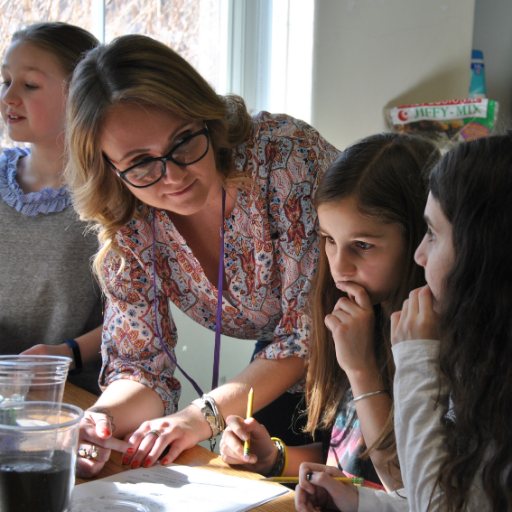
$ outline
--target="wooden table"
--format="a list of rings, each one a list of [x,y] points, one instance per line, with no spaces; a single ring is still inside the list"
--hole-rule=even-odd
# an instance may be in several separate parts
[[[217,454],[213,453],[198,445],[191,449],[184,451],[175,461],[176,463],[213,471],[234,476],[255,480],[262,480],[261,475],[232,468],[223,462],[221,458]],[[92,394],[68,382],[65,388],[63,402],[75,405],[85,410],[93,405],[97,398]],[[294,491],[288,494],[251,510],[259,512],[291,512],[295,511],[294,499]],[[91,480],[102,478],[116,474],[120,472],[130,470],[130,466],[123,466],[121,463],[121,454],[113,451],[111,457],[99,474]],[[90,480],[76,478],[76,485],[90,481]],[[278,484],[268,484],[271,485],[280,485]]]

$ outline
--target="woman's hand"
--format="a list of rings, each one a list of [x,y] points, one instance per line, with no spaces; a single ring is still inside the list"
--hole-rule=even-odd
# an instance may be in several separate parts
[[[410,292],[409,298],[404,301],[402,311],[395,312],[391,316],[391,342],[394,345],[407,340],[424,339],[439,339],[438,326],[438,318],[433,306],[433,297],[430,289],[427,285]]]
[[[351,484],[347,484],[334,480],[333,477],[345,477],[344,473],[335,467],[309,463],[303,463],[300,468],[299,477],[299,483],[296,488],[295,493],[295,504],[297,512],[317,512],[318,508],[322,510],[336,510],[346,512],[357,512],[358,504],[358,492],[356,487]]]
[[[82,478],[89,478],[99,473],[110,456],[111,449],[122,452],[131,448],[129,444],[121,440],[111,437],[115,428],[108,410],[97,407],[93,407],[84,413],[84,417],[81,422],[79,428],[79,436],[78,455],[76,465],[76,476]]]
[[[227,417],[226,422],[227,427],[223,434],[220,445],[220,449],[223,461],[231,465],[239,465],[246,470],[260,473],[265,475],[270,473],[277,459],[278,450],[265,427],[252,418],[245,419],[239,416],[232,415]],[[250,449],[250,454],[244,457],[244,443],[251,434]]]
[[[160,462],[164,465],[170,464],[181,452],[194,446],[201,441],[211,437],[211,429],[206,419],[198,407],[193,404],[181,411],[165,417],[143,422],[137,430],[124,438],[131,447],[123,452],[122,464],[129,464],[134,469],[141,466],[149,467],[155,464],[163,454],[165,450],[169,448]]]
[[[338,300],[332,313],[325,318],[325,323],[328,329],[332,332],[335,345],[337,359],[340,366],[350,377],[353,372],[365,372],[369,369],[375,371],[377,367],[374,349],[374,325],[375,321],[372,303],[365,289],[357,284],[346,282],[336,284],[338,288],[347,293],[349,297],[343,297]]]

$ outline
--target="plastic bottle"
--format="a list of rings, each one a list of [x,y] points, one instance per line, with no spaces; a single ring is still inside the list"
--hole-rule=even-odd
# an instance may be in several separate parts
[[[471,77],[469,93],[469,98],[486,98],[485,79],[484,63],[483,56],[483,52],[479,50],[472,50],[471,71]]]

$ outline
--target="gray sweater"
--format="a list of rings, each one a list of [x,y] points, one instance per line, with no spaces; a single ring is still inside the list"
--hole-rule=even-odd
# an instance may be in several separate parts
[[[0,267],[1,271],[0,300],[0,354],[17,354],[34,345],[42,343],[51,345],[62,344],[64,340],[77,337],[93,329],[102,323],[102,304],[100,291],[90,269],[90,259],[97,250],[98,244],[96,236],[92,234],[84,236],[85,223],[79,221],[72,205],[59,212],[30,216],[20,213],[0,198]],[[73,382],[97,394],[99,390],[97,381],[101,365],[99,361],[83,370],[81,375],[69,378]]]

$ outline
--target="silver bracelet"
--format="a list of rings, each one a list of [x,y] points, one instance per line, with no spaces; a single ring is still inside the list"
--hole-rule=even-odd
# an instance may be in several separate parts
[[[191,403],[198,407],[205,417],[211,429],[212,433],[210,440],[215,438],[226,429],[224,419],[221,414],[214,399],[208,395],[203,395],[202,397],[195,400]]]
[[[207,394],[203,396],[204,401],[209,404],[214,414],[219,431],[219,433],[222,433],[225,429],[225,421],[217,406],[215,399],[209,395],[208,396]]]
[[[388,391],[386,390],[378,390],[380,391],[376,391],[364,394],[352,399],[353,403],[354,402],[361,400],[365,398],[373,396],[379,394],[384,393],[388,393]]]

